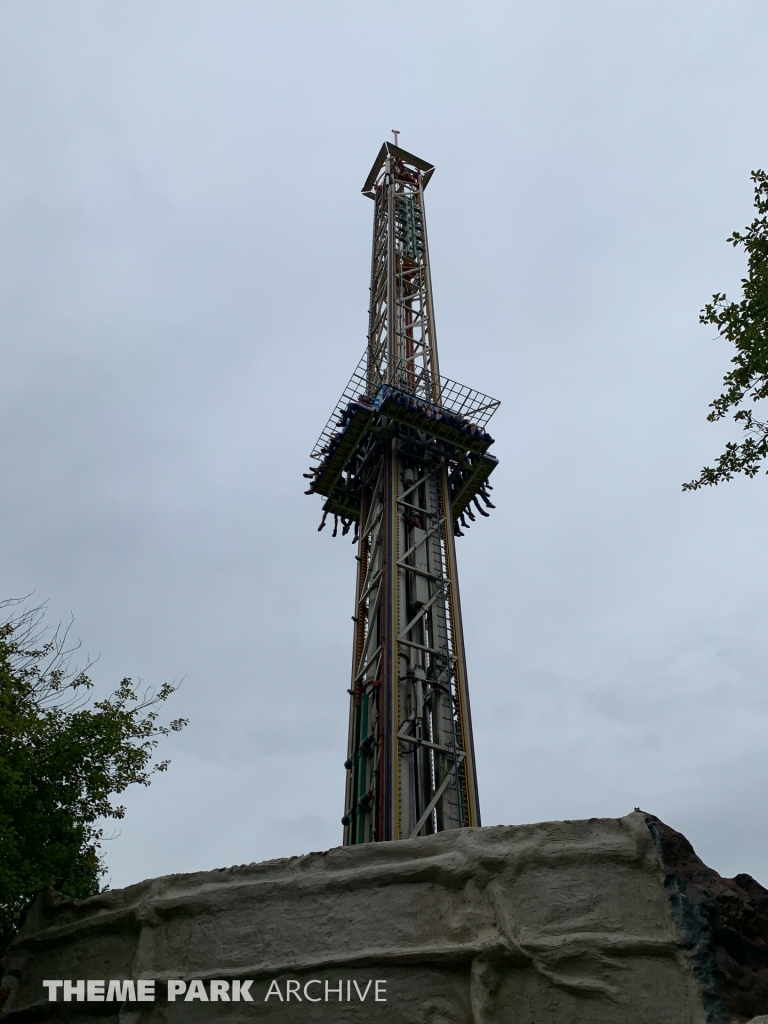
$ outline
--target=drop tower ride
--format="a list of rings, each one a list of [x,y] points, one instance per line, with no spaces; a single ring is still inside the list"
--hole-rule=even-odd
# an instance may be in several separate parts
[[[500,402],[439,375],[439,369],[423,194],[435,167],[391,143],[384,143],[361,191],[375,202],[367,348],[312,453],[309,491],[326,497],[320,530],[332,514],[336,537],[339,525],[358,544],[345,813],[342,819],[345,845],[405,838],[480,824],[480,818],[454,538],[473,520],[491,506],[488,479],[498,462],[488,451],[493,441],[485,429]]]

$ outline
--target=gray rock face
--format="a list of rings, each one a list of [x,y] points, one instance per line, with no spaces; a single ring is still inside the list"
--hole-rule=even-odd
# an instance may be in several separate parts
[[[642,813],[620,818],[460,830],[414,840],[355,847],[221,870],[158,878],[79,902],[48,892],[37,899],[7,957],[3,1020],[13,1024],[34,1020],[178,1022],[249,1021],[313,1024],[366,1021],[405,1024],[708,1024],[699,986],[687,948],[672,918],[660,855]],[[76,983],[71,1000],[50,1002],[43,981],[155,979],[155,1001],[117,1001],[128,989],[104,1001],[78,1001]],[[168,981],[184,981],[175,1000],[167,1000]],[[211,980],[231,1000],[211,1002]],[[232,1001],[234,981],[252,998]]]

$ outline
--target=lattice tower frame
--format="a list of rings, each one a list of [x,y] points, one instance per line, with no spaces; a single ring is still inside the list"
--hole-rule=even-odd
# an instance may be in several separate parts
[[[358,555],[344,829],[344,844],[398,839],[481,824],[451,504],[449,451],[420,430],[384,419],[385,430],[359,455],[355,475],[360,497]],[[384,144],[363,192],[375,200],[366,374],[369,395],[385,380],[408,396],[418,396],[440,408],[442,401],[423,190],[434,168],[394,145]]]

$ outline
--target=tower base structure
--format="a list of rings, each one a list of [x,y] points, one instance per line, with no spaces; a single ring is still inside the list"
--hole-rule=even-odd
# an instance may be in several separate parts
[[[764,954],[768,921],[768,892],[746,874],[723,880],[700,862],[685,839],[650,816],[638,811],[621,818],[453,830],[405,841],[361,844],[298,857],[207,872],[160,877],[78,902],[48,891],[37,898],[6,957],[1,1018],[9,1024],[65,1020],[157,1024],[264,1021],[285,1024],[335,1024],[339,1021],[410,1024],[731,1024],[768,1012],[768,966]]]

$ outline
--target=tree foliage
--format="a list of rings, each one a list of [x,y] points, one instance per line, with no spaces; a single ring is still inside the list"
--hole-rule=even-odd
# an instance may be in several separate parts
[[[85,670],[71,670],[66,631],[56,630],[52,636],[43,624],[43,609],[24,612],[0,624],[0,950],[8,943],[33,895],[48,885],[75,899],[97,894],[105,869],[100,851],[104,833],[100,821],[124,818],[125,808],[112,802],[112,795],[122,793],[132,782],[147,786],[155,772],[167,770],[168,760],[152,763],[159,737],[184,728],[185,719],[159,724],[159,706],[176,690],[170,683],[141,695],[127,677],[107,699],[93,701],[90,691],[94,685]]]
[[[731,480],[735,474],[742,472],[753,478],[768,455],[768,423],[757,418],[756,404],[768,396],[768,173],[758,169],[750,175],[755,185],[754,204],[758,215],[743,234],[735,230],[728,240],[734,247],[743,246],[748,258],[748,276],[742,280],[742,298],[736,302],[728,301],[725,294],[716,294],[701,312],[700,323],[715,325],[720,336],[733,344],[737,350],[732,359],[733,368],[724,376],[724,392],[711,403],[707,419],[713,423],[732,412],[734,420],[740,422],[747,436],[741,443],[729,442],[713,467],[704,467],[698,479],[683,484],[683,490],[695,490],[703,486]]]

